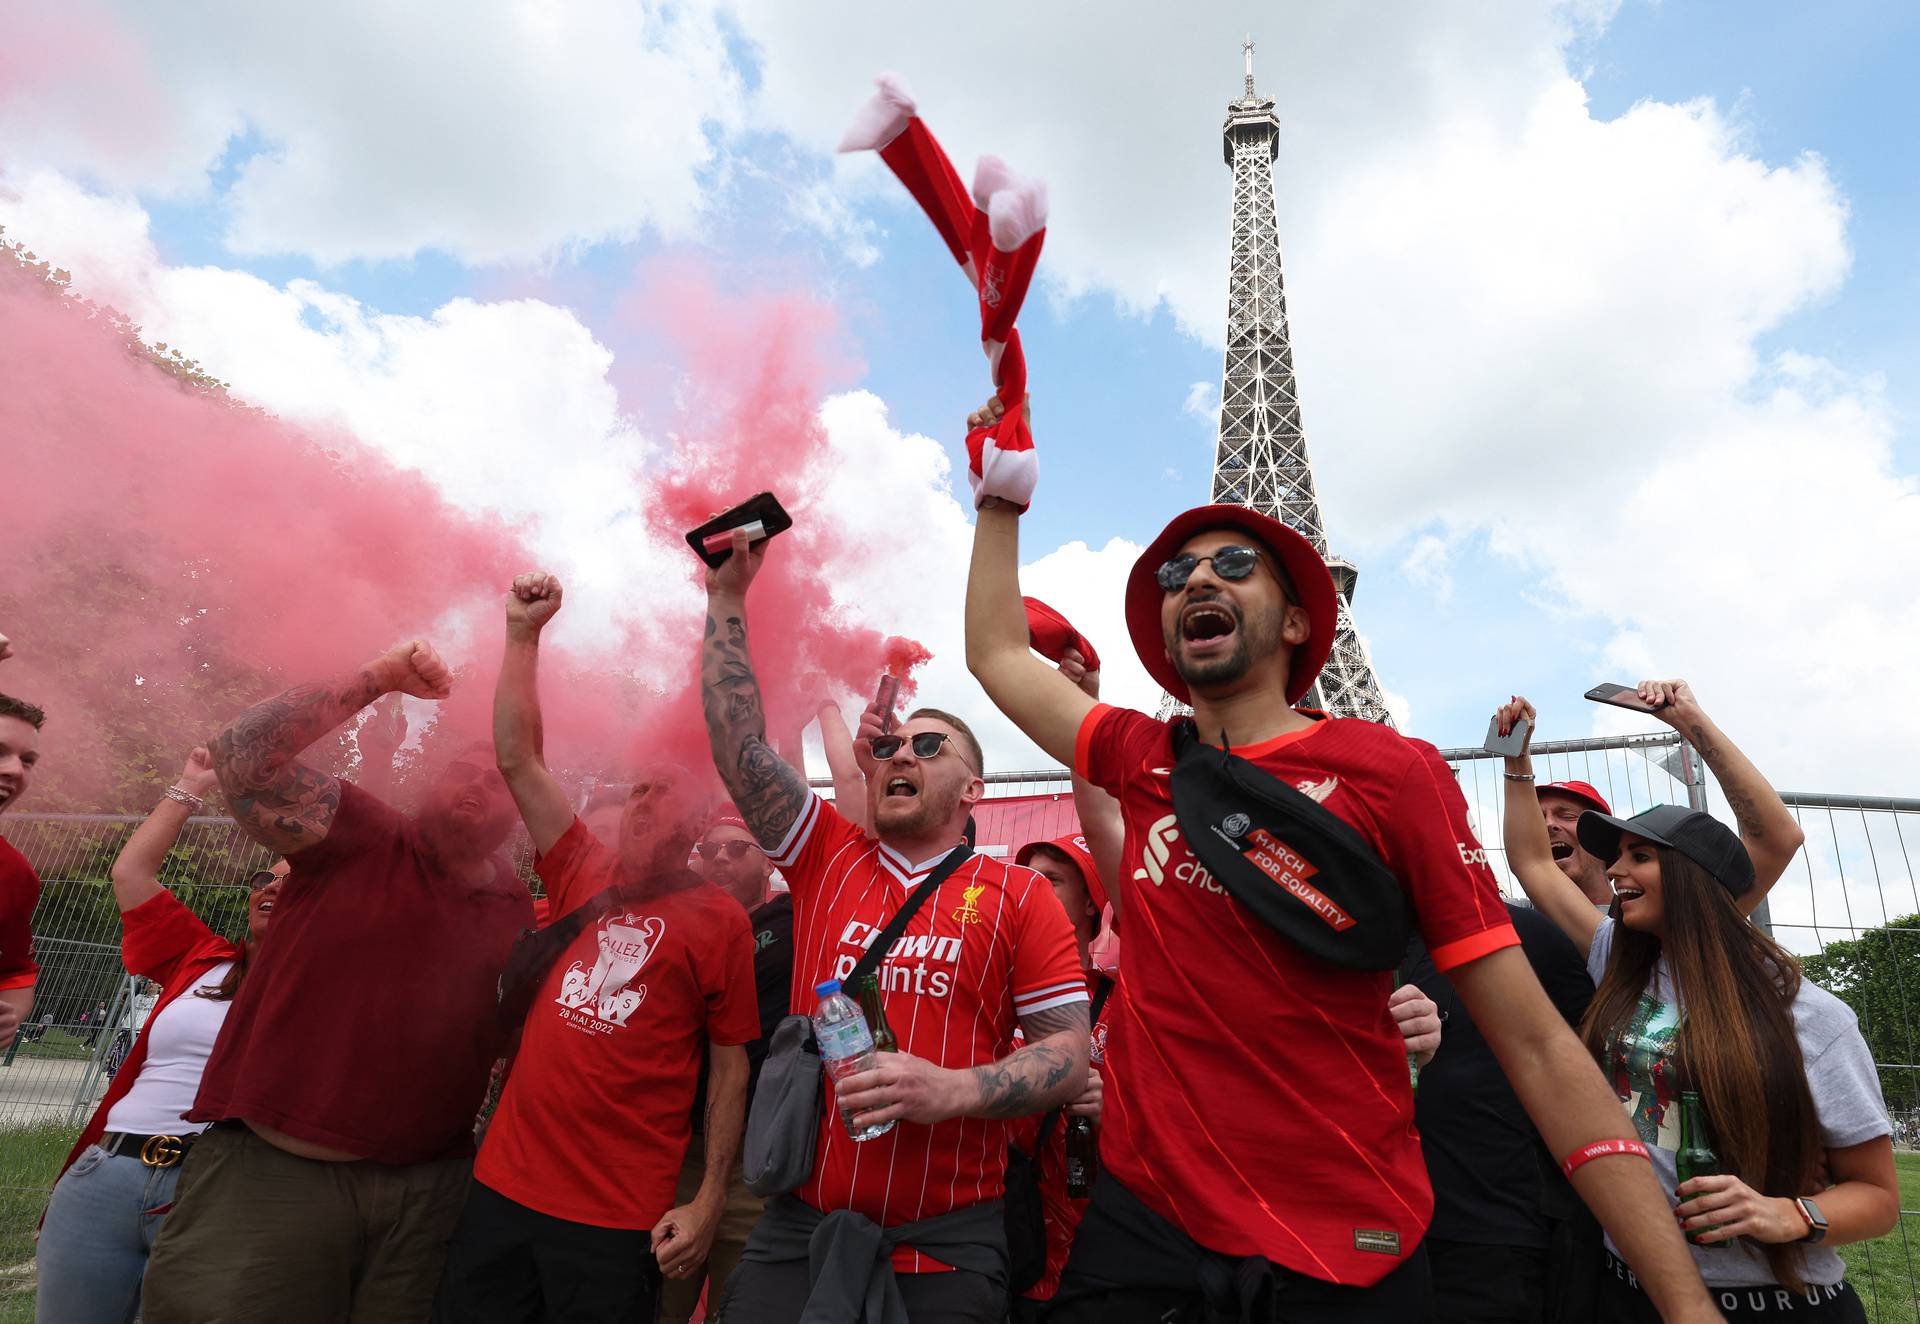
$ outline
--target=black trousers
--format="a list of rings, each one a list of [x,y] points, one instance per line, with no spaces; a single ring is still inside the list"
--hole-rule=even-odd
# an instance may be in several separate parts
[[[1236,1279],[1261,1262],[1235,1261],[1204,1251],[1103,1172],[1082,1222],[1048,1324],[1197,1324],[1220,1317],[1220,1306],[1211,1314],[1200,1284],[1203,1274],[1214,1277],[1228,1290],[1246,1285]],[[1424,1244],[1377,1283],[1365,1288],[1325,1282],[1277,1265],[1271,1266],[1271,1309],[1259,1324],[1433,1324],[1433,1291]]]
[[[709,1315],[714,1324],[799,1324],[809,1293],[809,1264],[803,1260],[774,1264],[743,1259],[728,1279],[718,1311]],[[913,1324],[1004,1324],[1007,1306],[1005,1290],[988,1276],[959,1269],[945,1272],[897,1274],[902,1301]]]
[[[563,1320],[571,1324],[650,1324],[656,1318],[661,1275],[651,1250],[649,1230],[610,1229],[555,1218],[520,1205],[476,1181],[472,1183],[450,1244],[433,1315],[436,1324],[534,1324]]]
[[[1439,1324],[1545,1324],[1548,1254],[1546,1249],[1451,1241],[1429,1236],[1424,1244],[1428,1254]]]
[[[1707,1292],[1726,1320],[1758,1324],[1793,1324],[1797,1321],[1816,1320],[1826,1324],[1868,1324],[1864,1305],[1848,1283],[1844,1281],[1831,1287],[1810,1286],[1798,1294],[1776,1284],[1728,1287],[1708,1285]],[[1598,1319],[1604,1324],[1659,1324],[1660,1315],[1625,1264],[1609,1252],[1603,1272]]]

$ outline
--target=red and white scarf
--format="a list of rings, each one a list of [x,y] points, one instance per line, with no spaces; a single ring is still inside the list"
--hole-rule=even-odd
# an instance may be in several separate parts
[[[858,114],[838,146],[841,152],[876,150],[933,223],[977,295],[983,345],[995,389],[1005,412],[998,422],[968,432],[969,480],[977,507],[988,497],[1002,498],[1025,510],[1037,480],[1037,458],[1026,416],[1026,365],[1015,321],[1031,282],[1045,235],[1047,196],[1045,182],[1019,177],[997,156],[980,157],[970,194],[944,151],[918,116],[916,103],[898,75],[884,74],[876,80],[877,92]]]

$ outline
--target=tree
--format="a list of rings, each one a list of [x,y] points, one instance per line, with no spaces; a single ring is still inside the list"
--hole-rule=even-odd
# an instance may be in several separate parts
[[[1889,1065],[1920,1062],[1915,1055],[1920,1036],[1915,1027],[1920,1020],[1920,914],[1901,917],[1850,940],[1827,943],[1822,953],[1804,959],[1805,977],[1844,1000],[1858,1015],[1860,1028],[1878,1068],[1887,1106],[1899,1113],[1920,1106],[1920,1087],[1911,1068]]]

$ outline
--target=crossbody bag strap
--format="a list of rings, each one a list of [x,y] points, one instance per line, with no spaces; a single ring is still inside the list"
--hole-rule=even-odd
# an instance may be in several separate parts
[[[925,880],[911,894],[863,955],[843,982],[843,987],[853,990],[864,977],[873,972],[916,912],[938,887],[973,855],[972,847],[961,844],[948,853]]]

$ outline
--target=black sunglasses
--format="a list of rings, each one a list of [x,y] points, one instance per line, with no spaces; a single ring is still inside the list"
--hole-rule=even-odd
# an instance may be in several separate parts
[[[253,872],[249,877],[248,886],[250,891],[256,891],[276,881],[277,877],[271,869],[264,869]]]
[[[1197,557],[1190,554],[1182,554],[1165,561],[1156,572],[1156,580],[1164,592],[1175,592],[1185,587],[1194,572],[1202,562],[1211,562],[1213,571],[1219,578],[1232,582],[1243,581],[1251,575],[1260,557],[1259,549],[1240,545],[1227,545],[1216,549],[1212,554]]]
[[[909,743],[914,757],[921,759],[931,759],[939,755],[944,744],[954,744],[958,754],[958,747],[950,736],[942,732],[921,732],[908,737],[892,734],[868,738],[870,751],[875,761],[884,761],[893,757],[904,745]]]
[[[722,842],[703,842],[698,845],[697,852],[703,859],[711,860],[723,856],[730,860],[740,859],[750,850],[760,849],[756,843],[740,840],[730,840]]]

